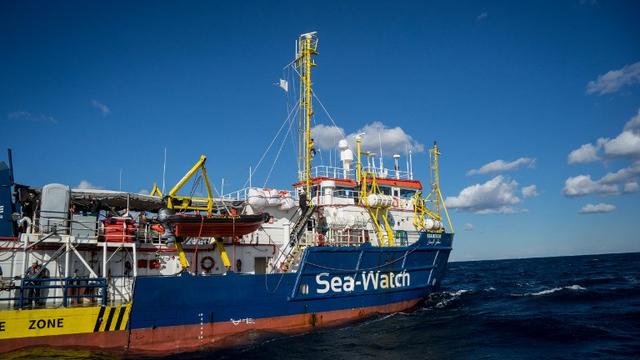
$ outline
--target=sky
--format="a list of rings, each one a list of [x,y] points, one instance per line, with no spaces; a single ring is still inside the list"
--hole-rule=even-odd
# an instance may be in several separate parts
[[[287,188],[296,180],[295,150],[288,134],[287,117],[294,96],[276,85],[281,78],[290,79],[291,72],[282,69],[294,58],[294,41],[302,33],[318,31],[319,43],[313,77],[314,91],[328,112],[316,105],[314,137],[321,151],[313,165],[336,162],[332,148],[337,134],[353,135],[365,131],[365,148],[377,151],[381,142],[388,167],[393,153],[401,153],[403,168],[407,149],[412,150],[415,177],[428,180],[427,150],[435,140],[441,149],[441,186],[457,232],[452,260],[486,259],[640,251],[640,4],[636,1],[571,1],[408,1],[244,2],[55,2],[1,1],[0,11],[0,146],[13,149],[16,182],[37,186],[55,182],[76,186],[144,192],[162,181],[164,148],[167,152],[166,184],[174,185],[202,153],[208,155],[207,169],[217,190],[227,192],[244,187],[253,168],[252,185]],[[272,148],[259,160],[274,138]]]

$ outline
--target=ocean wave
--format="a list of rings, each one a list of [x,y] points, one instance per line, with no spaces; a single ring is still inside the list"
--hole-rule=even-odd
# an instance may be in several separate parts
[[[445,291],[431,294],[425,303],[424,309],[429,310],[434,308],[439,309],[444,308],[460,299],[463,294],[470,293],[473,291],[469,289],[461,289],[454,291]]]
[[[521,294],[511,294],[511,296],[519,297],[532,296],[543,296],[552,294],[561,291],[565,290],[582,291],[587,290],[585,287],[575,284],[571,285],[562,287],[556,287],[551,289],[547,289],[536,292],[532,292]]]

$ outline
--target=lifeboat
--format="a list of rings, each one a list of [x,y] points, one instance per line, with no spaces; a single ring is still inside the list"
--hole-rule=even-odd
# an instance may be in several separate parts
[[[266,213],[251,215],[220,215],[208,216],[191,214],[185,215],[178,214],[168,217],[166,222],[172,225],[175,237],[224,237],[229,236],[233,237],[246,235],[255,231],[264,223],[269,221],[270,215]]]

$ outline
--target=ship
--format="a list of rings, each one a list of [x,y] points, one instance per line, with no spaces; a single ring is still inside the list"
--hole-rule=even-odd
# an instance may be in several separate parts
[[[7,164],[0,164],[0,353],[38,346],[99,349],[112,352],[163,354],[241,346],[258,338],[305,332],[319,328],[339,326],[373,316],[414,309],[439,287],[445,274],[455,232],[440,189],[439,170],[440,151],[436,143],[428,152],[431,178],[426,187],[414,177],[410,152],[406,170],[400,170],[400,155],[394,154],[394,169],[377,166],[373,153],[361,151],[363,134],[356,136],[352,145],[344,138],[337,143],[341,162],[335,166],[317,165],[311,127],[315,94],[312,89],[311,72],[316,63],[318,35],[314,32],[298,36],[294,60],[288,65],[299,81],[299,96],[294,107],[298,133],[298,170],[291,190],[247,186],[231,193],[214,193],[206,169],[207,157],[203,155],[168,192],[156,185],[149,194],[93,189],[81,189],[55,183],[37,187],[15,183],[11,150]],[[192,189],[183,195],[188,183]]]

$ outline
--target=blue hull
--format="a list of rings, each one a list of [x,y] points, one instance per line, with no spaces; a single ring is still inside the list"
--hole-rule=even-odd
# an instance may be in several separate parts
[[[445,273],[453,236],[452,234],[423,234],[416,243],[406,247],[374,247],[367,244],[356,247],[311,247],[306,249],[298,271],[294,273],[249,275],[230,273],[226,275],[203,276],[155,277],[138,277],[135,282],[133,305],[129,326],[130,331],[181,326],[203,326],[210,323],[228,323],[241,319],[253,321],[302,314],[318,314],[349,309],[369,308],[389,304],[423,300],[439,285]]]

